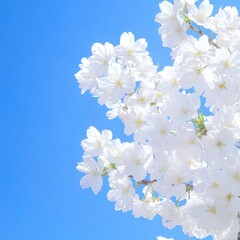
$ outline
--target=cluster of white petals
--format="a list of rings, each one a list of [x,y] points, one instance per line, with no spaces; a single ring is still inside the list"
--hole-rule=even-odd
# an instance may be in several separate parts
[[[122,33],[119,45],[94,43],[91,57],[82,59],[80,70],[76,75],[82,93],[89,90],[98,100],[99,104],[104,105],[110,110],[106,113],[109,119],[119,117],[123,123],[125,135],[133,135],[133,142],[123,142],[119,139],[112,139],[112,133],[108,129],[100,132],[94,127],[87,129],[87,137],[81,144],[84,150],[83,161],[78,164],[77,170],[85,174],[79,183],[84,188],[91,188],[96,195],[103,185],[103,177],[108,178],[110,190],[107,195],[108,200],[115,202],[115,210],[131,211],[136,218],[143,217],[151,220],[157,215],[162,216],[162,225],[171,229],[180,224],[185,234],[201,239],[210,235],[216,240],[236,240],[240,227],[240,152],[239,148],[240,130],[240,20],[237,9],[233,7],[220,8],[216,15],[212,16],[213,7],[208,0],[199,1],[191,0],[175,0],[174,3],[163,1],[159,4],[160,10],[155,19],[160,25],[159,32],[164,46],[171,48],[173,65],[164,67],[160,72],[154,64],[147,50],[147,43],[145,39],[136,39],[131,32]],[[158,237],[159,240],[167,238]]]

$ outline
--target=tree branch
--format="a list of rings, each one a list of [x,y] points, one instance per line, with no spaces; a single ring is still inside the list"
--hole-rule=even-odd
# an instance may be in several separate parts
[[[205,35],[204,34],[203,31],[199,28],[200,29],[196,29],[191,23],[190,25],[190,29],[195,32],[201,36]],[[218,50],[219,48],[219,46],[217,44],[213,42],[211,38],[207,39],[209,40],[209,44],[210,44],[217,48]]]

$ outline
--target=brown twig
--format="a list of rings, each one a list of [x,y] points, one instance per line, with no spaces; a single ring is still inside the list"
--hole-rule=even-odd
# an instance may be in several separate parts
[[[191,23],[190,28],[191,30],[195,32],[201,36],[205,35],[204,34],[203,31],[199,28],[200,29],[196,29]],[[219,48],[219,46],[215,43],[213,42],[211,38],[209,38],[209,44],[210,44],[217,48],[218,50]]]

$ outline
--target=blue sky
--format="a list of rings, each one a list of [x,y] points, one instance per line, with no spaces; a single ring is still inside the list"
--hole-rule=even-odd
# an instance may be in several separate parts
[[[115,138],[127,139],[123,133],[123,127],[119,120],[108,121],[105,115],[106,109],[98,105],[96,99],[92,98],[89,94],[81,95],[74,75],[78,70],[78,65],[82,57],[88,57],[91,53],[91,45],[95,42],[103,43],[107,41],[117,45],[122,32],[127,31],[133,32],[137,38],[146,38],[149,44],[148,49],[155,63],[162,67],[171,63],[168,49],[162,48],[160,38],[157,33],[158,25],[154,21],[154,17],[159,10],[158,5],[159,1],[153,0],[125,0],[117,1],[103,0],[99,1],[69,0],[44,0],[40,1],[28,0],[16,1],[1,1],[0,15],[1,27],[1,56],[0,60],[1,78],[0,98],[1,102],[0,127],[1,164],[0,171],[0,240],[89,240],[98,239],[103,240],[154,239],[159,235],[184,240],[189,238],[181,234],[181,228],[172,231],[166,230],[161,225],[161,220],[158,216],[154,221],[133,218],[130,213],[125,214],[114,210],[114,204],[107,201],[106,196],[108,188],[104,188],[97,197],[89,190],[82,190],[79,185],[79,181],[82,175],[75,170],[77,162],[81,161],[82,151],[80,144],[81,140],[85,138],[87,128],[92,125],[100,130],[111,129]],[[220,1],[215,0],[216,6],[225,5],[240,5],[236,0]]]

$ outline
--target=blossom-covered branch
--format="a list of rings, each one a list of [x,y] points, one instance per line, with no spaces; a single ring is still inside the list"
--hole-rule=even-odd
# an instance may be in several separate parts
[[[133,142],[123,142],[119,139],[114,139],[111,130],[98,131],[93,125],[87,131],[87,138],[81,142],[84,151],[83,160],[77,165],[77,169],[85,174],[79,182],[83,188],[91,188],[96,195],[100,191],[104,182],[103,177],[108,178],[109,190],[107,196],[108,200],[114,202],[116,210],[132,211],[134,216],[152,219],[157,215],[162,216],[162,225],[171,229],[180,224],[184,233],[200,239],[211,235],[216,240],[236,240],[240,226],[239,222],[240,202],[240,151],[238,147],[240,136],[240,23],[237,9],[233,7],[220,8],[216,15],[212,16],[213,7],[208,0],[201,1],[189,0],[175,0],[174,3],[163,1],[159,4],[160,10],[155,19],[160,24],[159,32],[164,47],[170,47],[173,65],[158,69],[147,51],[147,43],[145,39],[138,39],[130,32],[123,33],[117,46],[107,43],[95,43],[92,47],[92,55],[88,58],[83,58],[76,76],[82,93],[89,91],[97,98],[100,105],[104,105],[109,109],[106,116],[110,119],[117,117],[124,123],[124,134],[133,136]],[[205,32],[212,32],[211,36],[207,36]]]

